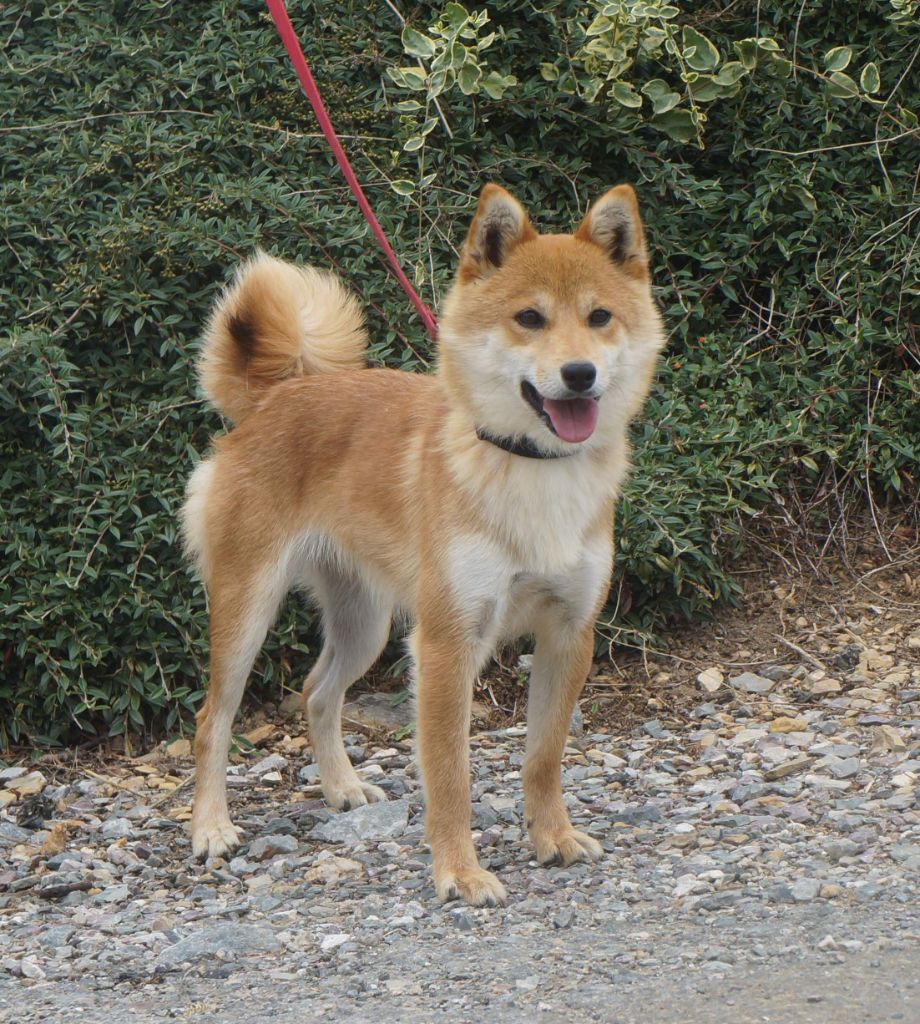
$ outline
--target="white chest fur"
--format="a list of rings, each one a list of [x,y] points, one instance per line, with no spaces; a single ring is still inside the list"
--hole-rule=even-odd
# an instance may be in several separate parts
[[[616,494],[627,467],[625,452],[623,456],[599,471],[597,462],[581,455],[569,459],[531,460],[516,456],[504,476],[483,477],[470,488],[490,540],[502,550],[503,560],[512,564],[518,573],[552,575],[565,572],[579,563],[584,555],[587,533],[594,525],[605,504]]]

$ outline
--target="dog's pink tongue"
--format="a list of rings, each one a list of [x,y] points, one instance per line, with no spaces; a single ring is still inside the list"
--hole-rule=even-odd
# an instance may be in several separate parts
[[[580,399],[560,400],[544,399],[543,408],[549,417],[558,436],[568,442],[580,442],[590,437],[595,428],[598,416],[598,403],[595,399],[581,398]]]

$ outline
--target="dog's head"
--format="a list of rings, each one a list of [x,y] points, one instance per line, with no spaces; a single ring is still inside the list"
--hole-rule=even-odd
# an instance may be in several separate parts
[[[590,209],[574,235],[541,235],[533,228],[521,204],[501,187],[491,184],[485,187],[462,251],[456,282],[445,304],[440,325],[440,371],[452,394],[468,409],[476,427],[498,435],[525,436],[550,451],[570,451],[573,446],[593,447],[609,443],[639,408],[647,392],[663,336],[660,318],[651,296],[644,232],[634,190],[625,184],[606,192]]]

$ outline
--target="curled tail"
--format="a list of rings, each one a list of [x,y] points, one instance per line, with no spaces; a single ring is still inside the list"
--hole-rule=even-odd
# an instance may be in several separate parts
[[[216,303],[205,331],[198,369],[203,391],[216,408],[233,422],[240,422],[272,386],[288,378],[317,373],[330,373],[363,368],[368,340],[363,316],[356,299],[335,275],[308,267],[299,267],[259,252],[239,268],[235,279]]]

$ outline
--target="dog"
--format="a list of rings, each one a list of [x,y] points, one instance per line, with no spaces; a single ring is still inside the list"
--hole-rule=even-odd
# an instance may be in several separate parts
[[[209,592],[210,686],[197,721],[193,855],[222,857],[240,843],[228,813],[225,778],[231,726],[254,661],[285,595],[294,587],[306,590],[321,610],[324,645],[303,687],[310,732],[327,804],[342,810],[386,798],[381,789],[358,778],[342,744],[341,713],[345,692],[373,665],[387,641],[394,612],[408,614],[417,706],[417,741],[436,894],[478,905],[502,904],[507,895],[498,877],[479,866],[471,835],[469,729],[475,677],[500,642],[531,634],[535,639],[522,776],[527,830],[540,862],[595,861],[603,852],[598,841],[572,827],[562,795],[561,761],[571,715],[593,660],[595,621],[608,592],[613,555],[614,507],[629,465],[628,426],[648,394],[664,335],[651,290],[644,230],[633,187],[620,184],[595,202],[574,234],[538,234],[520,203],[502,187],[483,187],[440,322],[436,373],[429,375],[365,368],[366,333],[359,304],[334,275],[258,254],[244,265],[216,305],[204,334],[199,370],[204,393],[235,426],[192,473],[182,516],[186,548]]]

